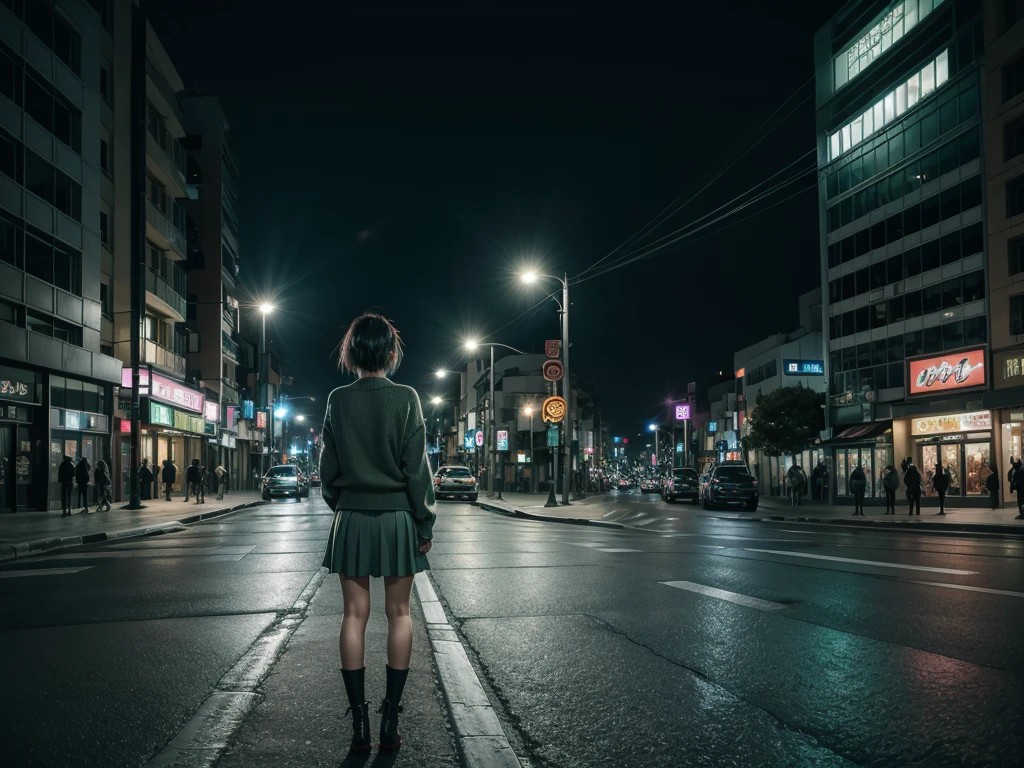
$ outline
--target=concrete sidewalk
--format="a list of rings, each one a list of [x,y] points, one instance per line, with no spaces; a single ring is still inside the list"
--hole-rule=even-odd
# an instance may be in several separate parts
[[[905,530],[911,527],[923,530],[937,530],[1024,534],[1024,520],[1016,520],[1017,507],[1008,507],[995,510],[985,509],[947,509],[945,516],[936,515],[937,506],[923,506],[921,515],[908,516],[906,500],[897,498],[897,515],[884,515],[884,507],[866,507],[864,518],[852,516],[853,506],[833,506],[807,502],[799,506],[790,506],[788,499],[771,497],[762,500],[756,513],[728,510],[703,511],[699,506],[679,502],[672,506],[682,511],[693,510],[718,517],[760,522],[782,521],[891,528]],[[607,494],[592,494],[572,502],[570,506],[544,507],[547,497],[543,494],[504,493],[502,501],[480,497],[478,504],[506,513],[534,519],[621,528],[627,526],[617,521],[637,509],[624,509],[615,503],[618,499]]]
[[[123,503],[115,504],[110,511],[97,512],[91,506],[89,515],[81,514],[78,508],[70,518],[61,517],[61,511],[37,512],[21,512],[0,516],[0,561],[22,558],[54,549],[146,534],[161,530],[172,529],[254,505],[262,503],[259,492],[255,491],[228,492],[222,501],[216,500],[216,495],[207,496],[205,503],[185,502],[183,496],[174,497],[170,502],[160,499],[146,500],[142,510],[128,511]]]

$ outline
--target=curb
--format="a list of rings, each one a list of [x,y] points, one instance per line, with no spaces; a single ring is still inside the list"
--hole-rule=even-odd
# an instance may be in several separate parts
[[[782,522],[871,528],[877,530],[895,530],[902,533],[916,531],[924,533],[944,532],[997,534],[1015,537],[1024,537],[1024,527],[993,524],[973,523],[944,523],[897,521],[888,522],[827,518],[768,516],[747,518],[721,518],[731,521],[757,523]],[[507,516],[540,521],[630,530],[656,534],[665,532],[626,524],[581,518],[567,518],[526,512],[509,507],[500,507],[490,503],[477,501],[474,505]]]
[[[510,507],[500,507],[490,503],[477,501],[474,505],[487,510],[508,516],[539,521],[617,529],[625,529],[646,530],[641,528],[613,522],[583,518],[570,518],[526,512]]]
[[[107,541],[182,531],[193,524],[266,503],[260,500],[231,507],[194,515],[177,520],[164,522],[157,525],[140,528],[100,532],[79,536],[59,537],[27,541],[4,545],[4,551],[0,551],[0,562],[6,562],[54,551]]]
[[[969,532],[1006,535],[1020,537],[1024,537],[1024,526],[978,523],[943,523],[893,520],[888,522],[831,518],[769,516],[761,518],[752,518],[750,522],[778,522],[816,524],[881,529],[894,529],[904,532],[917,530],[932,532],[936,531]]]
[[[425,620],[434,660],[458,745],[466,768],[520,768],[521,764],[510,743],[460,639],[453,628],[426,572],[415,574],[415,589]]]

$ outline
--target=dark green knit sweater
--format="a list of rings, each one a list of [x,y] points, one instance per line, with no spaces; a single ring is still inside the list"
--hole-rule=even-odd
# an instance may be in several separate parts
[[[434,492],[426,451],[424,420],[419,397],[413,388],[396,384],[385,378],[367,377],[335,390],[329,395],[323,429],[320,465],[323,498],[332,509],[349,511],[406,510],[413,515],[420,539],[432,539]]]

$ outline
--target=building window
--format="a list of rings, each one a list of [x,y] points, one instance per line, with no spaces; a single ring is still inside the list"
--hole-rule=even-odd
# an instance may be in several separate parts
[[[1008,264],[1009,268],[1008,273],[1011,276],[1024,272],[1024,237],[1019,237],[1008,241],[1007,245],[1008,249]]]
[[[65,322],[45,314],[29,309],[27,313],[27,326],[29,330],[76,346],[82,346],[82,328]]]
[[[109,225],[108,214],[104,212],[100,212],[100,233],[101,243],[109,249],[110,245],[109,234]]]
[[[833,160],[882,129],[946,83],[949,75],[949,53],[947,49],[891,92],[883,96],[865,112],[830,136],[829,147],[829,161]],[[1020,75],[1024,79],[1024,70]],[[902,96],[905,88],[906,97]]]
[[[26,111],[33,119],[67,146],[77,152],[81,152],[81,113],[68,102],[47,83],[45,79],[30,67],[26,66],[24,82],[24,106]]]
[[[110,286],[106,283],[100,283],[100,301],[102,316],[112,320],[111,300],[110,295]]]
[[[81,253],[60,242],[55,240],[45,233],[29,226],[24,236],[25,250],[25,262],[28,274],[75,295],[81,296]]]
[[[1010,335],[1019,335],[1024,334],[1024,294],[1013,296],[1010,297]]]
[[[25,149],[24,153],[25,157],[25,177],[24,186],[30,191],[77,221],[81,222],[81,186],[65,174],[52,166],[30,150]]]
[[[107,141],[103,139],[100,139],[100,167],[109,177],[111,174],[110,160],[109,153],[109,147]]]
[[[148,199],[162,212],[166,214],[167,200],[166,188],[151,176],[147,176]]]
[[[48,47],[77,75],[81,75],[81,39],[79,34],[64,17],[58,14],[49,2],[26,2],[25,7],[24,20],[31,31]]]
[[[1024,176],[1020,176],[1012,179],[1006,183],[1006,217],[1009,218],[1024,212]]]
[[[23,252],[24,230],[23,223],[0,212],[0,261],[6,262],[20,269],[24,269],[24,256]]]
[[[1024,55],[1005,65],[1002,69],[1002,97],[1004,103],[1014,98],[1024,90]]]

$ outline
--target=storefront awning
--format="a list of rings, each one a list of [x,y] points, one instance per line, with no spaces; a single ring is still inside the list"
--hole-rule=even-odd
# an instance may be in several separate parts
[[[982,405],[984,409],[991,410],[1014,407],[1024,406],[1024,386],[1019,386],[1007,388],[991,390],[984,393],[982,400]]]
[[[830,440],[825,442],[830,444],[844,442],[871,440],[883,434],[892,428],[892,420],[882,420],[884,421],[871,422],[847,427],[833,436]]]

